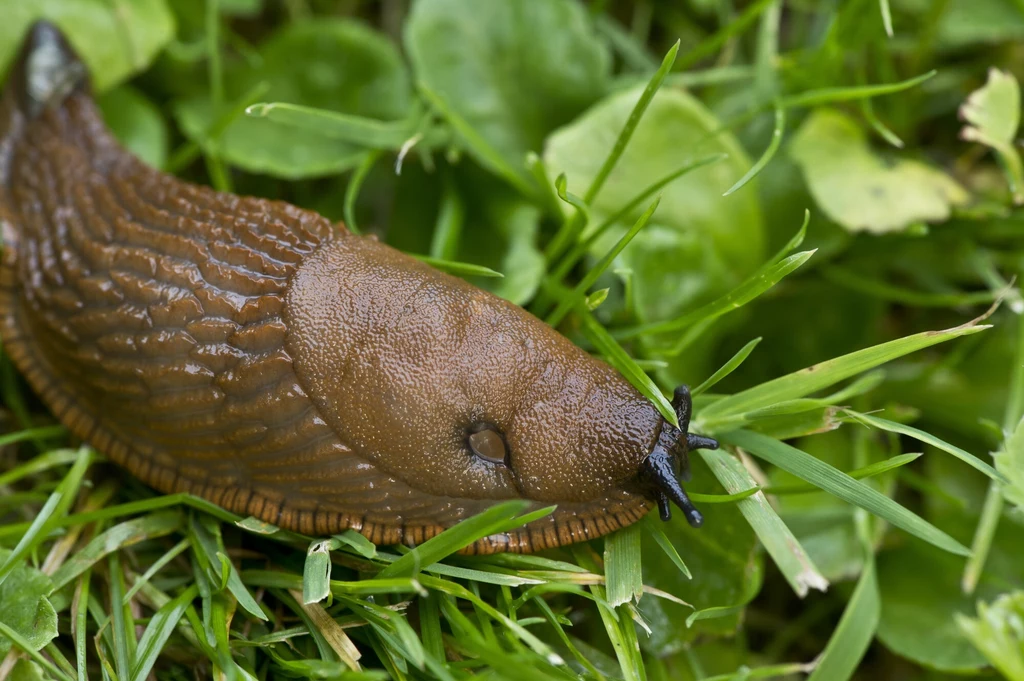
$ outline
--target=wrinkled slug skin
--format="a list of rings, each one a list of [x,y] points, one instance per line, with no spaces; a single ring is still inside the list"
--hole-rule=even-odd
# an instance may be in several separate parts
[[[469,552],[532,551],[595,537],[638,520],[651,506],[637,480],[637,468],[657,440],[662,421],[652,406],[609,366],[591,357],[522,309],[366,237],[355,236],[317,214],[280,202],[218,193],[148,168],[117,144],[101,119],[83,77],[67,80],[77,62],[54,28],[36,25],[0,99],[0,223],[4,242],[0,286],[0,332],[7,354],[56,416],[76,435],[162,493],[190,492],[241,515],[249,515],[305,534],[324,535],[352,527],[377,543],[418,543],[503,499],[523,498],[559,509],[525,528],[479,540]],[[475,456],[466,435],[478,423],[492,424],[507,444],[507,465]]]

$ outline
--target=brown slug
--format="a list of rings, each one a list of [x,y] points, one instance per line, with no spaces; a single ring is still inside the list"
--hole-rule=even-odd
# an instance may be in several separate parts
[[[692,448],[718,446],[714,440],[687,434],[691,397],[684,386],[674,396],[682,431],[665,422],[653,406],[609,365],[589,355],[526,311],[369,238],[354,235],[319,215],[284,203],[215,192],[146,167],[112,138],[91,97],[85,67],[55,27],[42,21],[31,29],[0,100],[0,221],[4,252],[0,272],[0,332],[6,352],[53,413],[77,436],[162,493],[190,492],[232,511],[314,536],[353,528],[378,544],[417,544],[500,500],[520,498],[558,507],[554,513],[512,532],[479,540],[468,552],[533,551],[593,538],[639,520],[656,501],[667,520],[673,500],[696,527],[703,521],[678,482]]]

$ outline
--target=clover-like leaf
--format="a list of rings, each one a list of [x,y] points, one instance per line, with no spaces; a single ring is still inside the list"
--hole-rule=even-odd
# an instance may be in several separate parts
[[[1015,506],[1018,513],[1024,514],[1024,421],[1023,419],[1005,441],[1002,448],[994,455],[996,469],[1008,479],[1010,483],[1003,486],[1003,494],[1006,501]]]
[[[992,67],[985,85],[971,93],[959,110],[961,117],[969,124],[961,130],[962,139],[983,144],[993,149],[1000,159],[1006,173],[1015,204],[1024,203],[1024,166],[1015,145],[1015,139],[1020,121],[1020,87],[1014,75]]]
[[[850,231],[867,231],[878,234],[900,230],[919,222],[942,222],[949,218],[952,207],[967,202],[969,195],[959,184],[942,171],[919,161],[899,158],[893,161],[881,158],[872,152],[862,129],[848,116],[833,109],[819,109],[809,116],[792,140],[789,152],[801,168],[810,191],[822,211],[832,220]]]
[[[0,620],[19,634],[36,650],[40,650],[58,635],[57,626],[57,616],[53,606],[46,596],[52,588],[52,582],[47,575],[27,565],[23,565],[14,569],[0,587]],[[0,634],[0,659],[6,656],[12,645],[12,641]],[[4,562],[10,554],[10,550],[0,549],[0,563]]]

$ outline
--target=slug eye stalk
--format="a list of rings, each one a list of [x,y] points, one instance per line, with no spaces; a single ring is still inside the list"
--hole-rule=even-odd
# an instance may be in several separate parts
[[[696,528],[703,524],[703,516],[695,507],[680,483],[679,479],[689,480],[688,452],[697,449],[717,449],[720,445],[715,439],[688,433],[689,424],[692,411],[692,400],[688,387],[684,385],[677,388],[672,402],[681,428],[664,423],[657,443],[640,467],[640,476],[654,488],[653,493],[658,506],[661,519],[667,522],[671,517],[671,501],[683,511],[689,524]]]

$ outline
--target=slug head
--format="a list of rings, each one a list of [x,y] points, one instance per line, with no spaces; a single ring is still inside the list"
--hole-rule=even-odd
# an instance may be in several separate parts
[[[712,442],[686,437],[690,401],[685,389],[676,396],[683,431],[666,424],[655,408],[610,366],[589,356],[557,332],[514,305],[415,261],[367,237],[340,237],[307,258],[290,285],[287,304],[288,346],[304,389],[342,440],[375,468],[412,489],[418,504],[416,512],[402,511],[405,522],[438,521],[454,504],[472,514],[499,499],[522,498],[560,506],[555,516],[611,514],[616,508],[647,509],[651,499],[671,499],[684,508],[692,524],[700,521],[675,477],[690,448]]]
[[[33,24],[22,44],[19,54],[12,67],[9,86],[15,91],[20,110],[31,118],[50,106],[55,106],[76,90],[89,87],[87,69],[56,25],[42,19]]]
[[[671,502],[676,504],[684,513],[689,525],[699,528],[703,523],[703,516],[694,506],[680,483],[679,478],[688,481],[690,477],[688,455],[689,451],[697,449],[717,449],[719,444],[716,440],[688,432],[692,408],[692,401],[688,386],[682,385],[674,391],[673,405],[679,424],[679,428],[664,422],[656,445],[640,467],[640,478],[649,484],[653,495],[658,505],[661,519],[666,522],[671,519]]]

